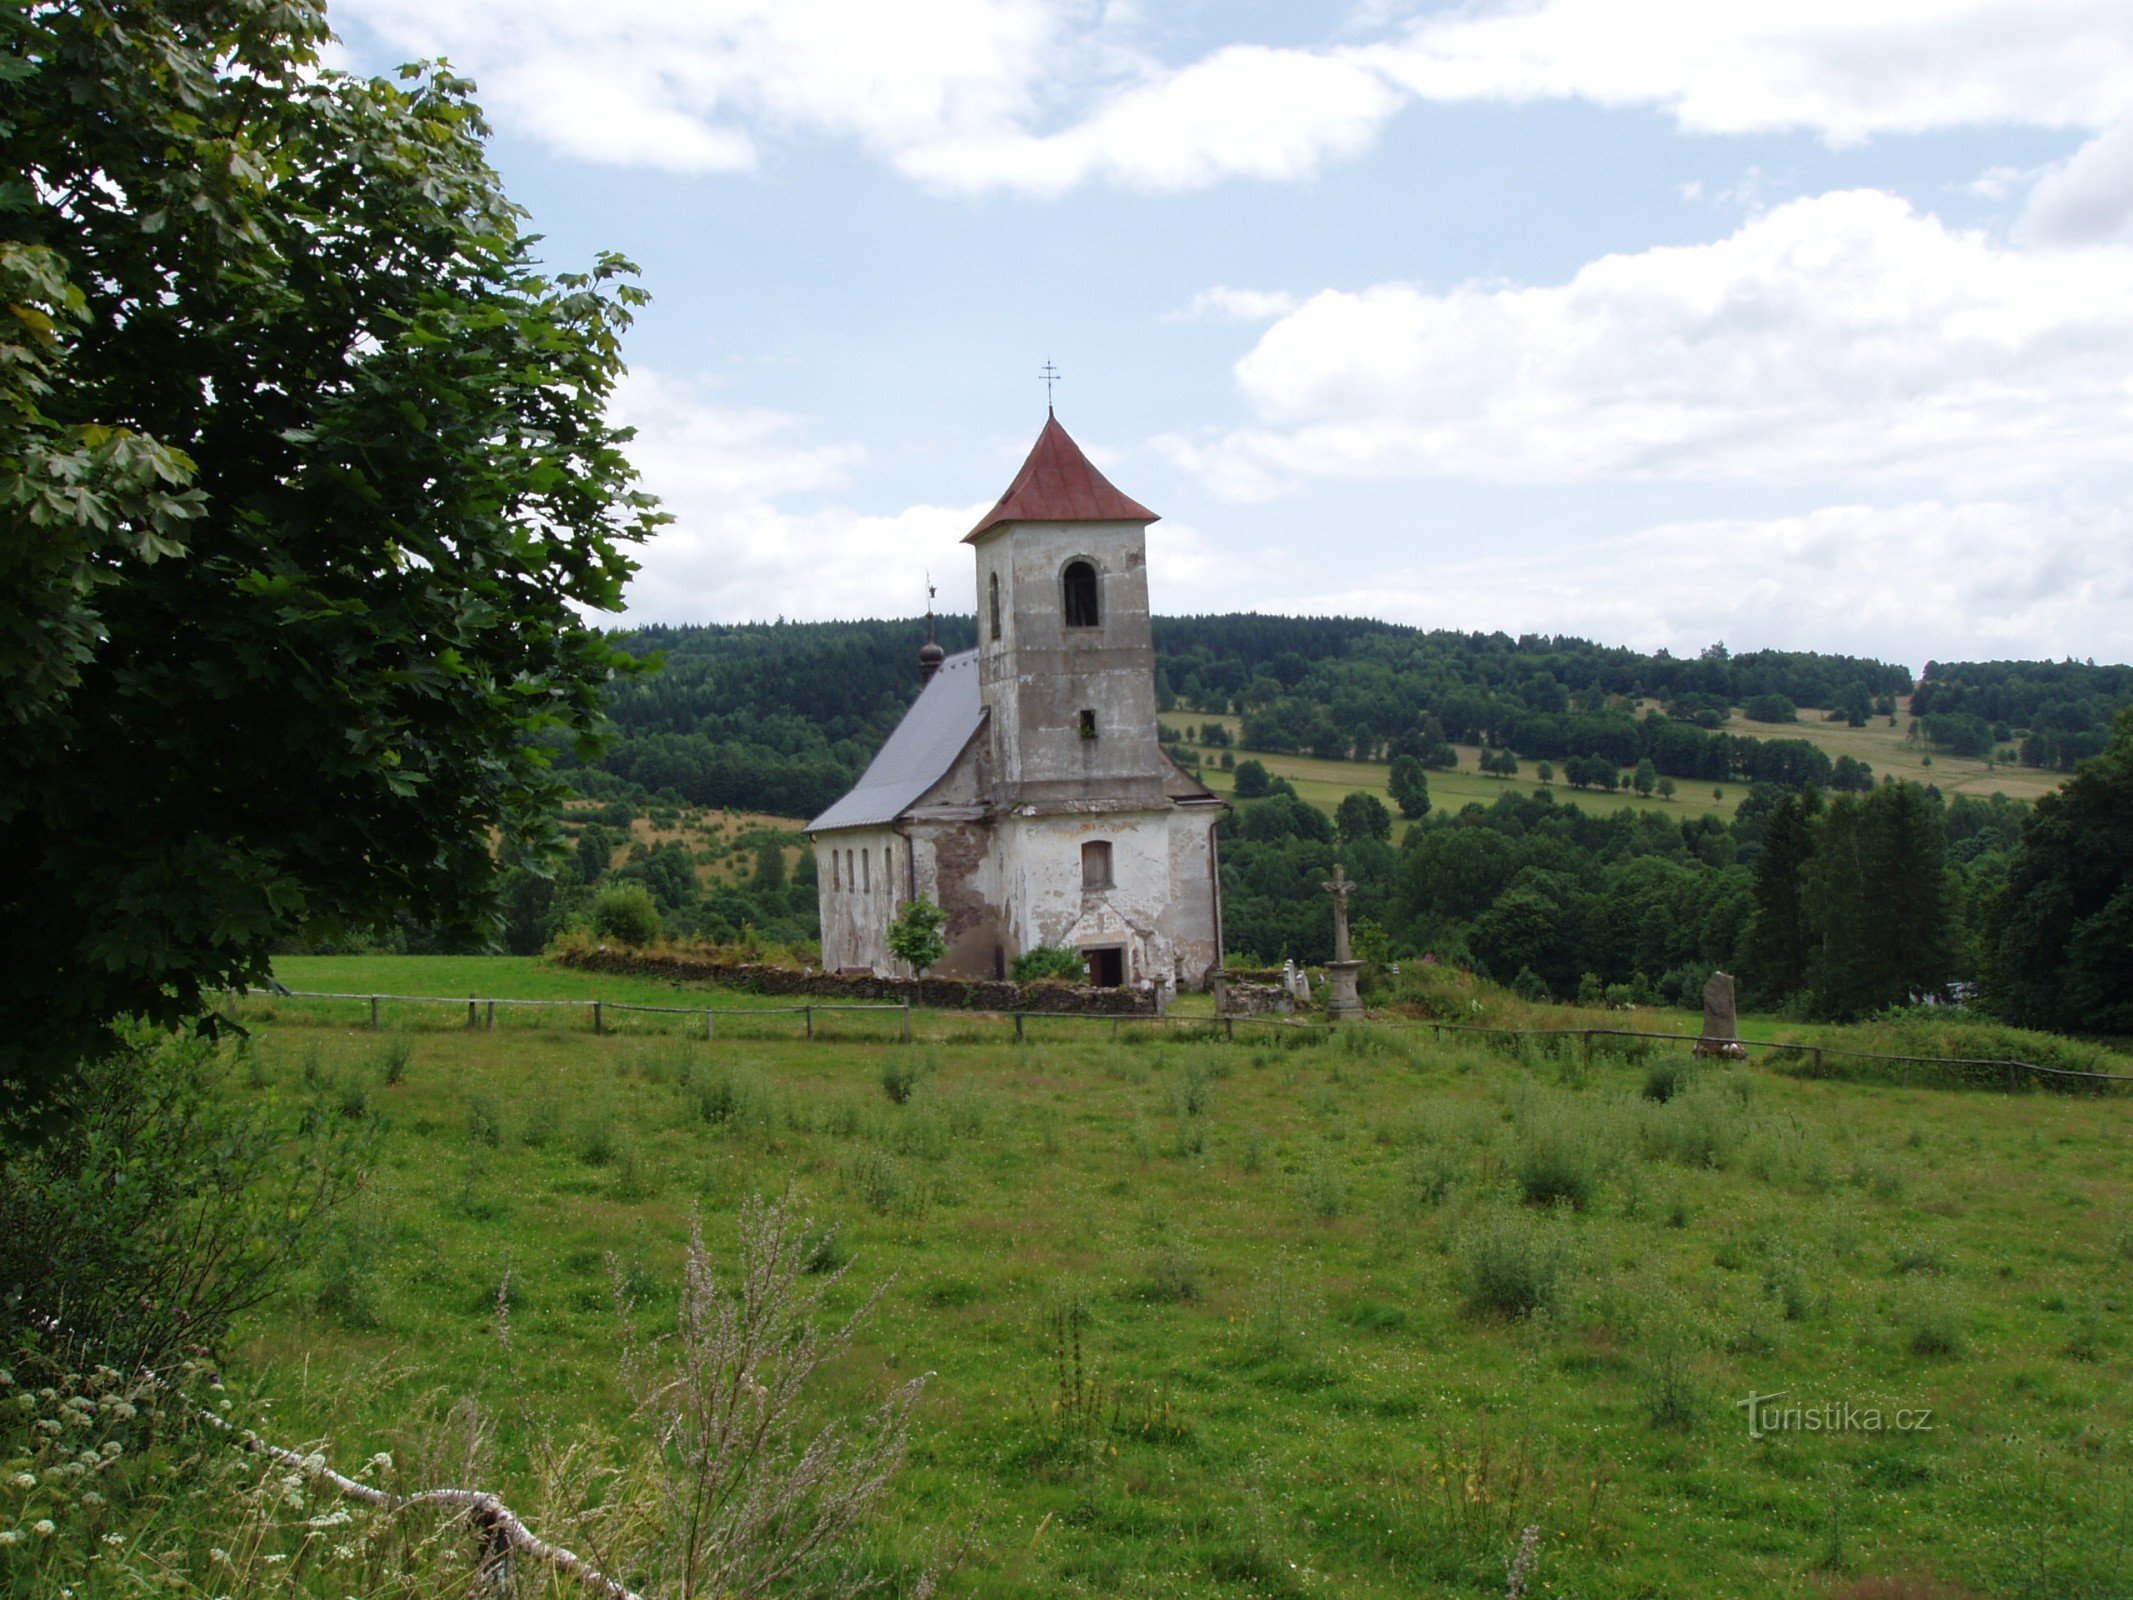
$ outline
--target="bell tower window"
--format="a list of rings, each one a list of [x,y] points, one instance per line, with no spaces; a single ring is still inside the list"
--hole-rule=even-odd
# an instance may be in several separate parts
[[[994,642],[1002,638],[1002,624],[1000,586],[998,574],[993,572],[989,579],[990,625],[990,637]]]
[[[1063,573],[1064,620],[1067,627],[1096,627],[1100,625],[1099,585],[1096,570],[1090,562],[1077,559],[1066,566]]]

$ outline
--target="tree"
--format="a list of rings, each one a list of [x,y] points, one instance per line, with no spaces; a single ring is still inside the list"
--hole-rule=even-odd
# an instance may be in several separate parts
[[[942,931],[947,921],[947,914],[923,893],[905,904],[888,927],[888,946],[892,955],[909,966],[921,976],[943,956],[946,946]]]
[[[1246,759],[1239,762],[1235,770],[1235,782],[1234,793],[1237,799],[1251,799],[1263,797],[1269,792],[1269,782],[1267,770],[1262,763],[1254,759]]]
[[[643,881],[613,882],[600,889],[593,902],[592,921],[594,931],[601,937],[636,946],[651,944],[659,938],[662,928],[661,910]]]
[[[1760,993],[1773,998],[1787,997],[1806,986],[1811,939],[1802,898],[1807,866],[1814,852],[1822,798],[1816,790],[1783,796],[1771,814],[1757,861],[1753,887],[1754,911],[1747,938],[1747,975]]]
[[[1661,800],[1671,802],[1677,791],[1677,786],[1673,777],[1661,777],[1657,780],[1656,789]]]
[[[1543,786],[1552,785],[1555,775],[1555,769],[1551,762],[1543,760],[1536,764],[1536,780]]]
[[[1386,840],[1391,836],[1392,820],[1389,810],[1375,795],[1365,792],[1356,792],[1345,796],[1336,809],[1334,823],[1337,835],[1344,844],[1367,839]]]
[[[1634,770],[1633,784],[1637,793],[1644,796],[1651,796],[1658,783],[1656,768],[1649,756],[1639,760]]]
[[[1820,1015],[1845,1021],[1936,989],[1949,977],[1954,943],[1953,905],[1946,873],[1945,831],[1940,803],[1915,783],[1891,783],[1865,797],[1839,796],[1825,810],[1805,876],[1802,903],[1810,934],[1807,980]]]
[[[1426,816],[1431,806],[1426,770],[1418,758],[1411,755],[1400,755],[1392,761],[1389,779],[1389,790],[1403,818],[1413,820]]]
[[[776,839],[764,839],[757,848],[753,876],[753,886],[759,893],[784,889],[787,881],[783,842]]]
[[[2119,713],[2105,753],[2082,762],[2060,790],[2039,800],[2023,824],[1992,933],[1986,988],[1995,1008],[2017,1024],[2069,1031],[2133,1034],[2133,827],[2133,710]]]
[[[208,991],[264,983],[273,941],[311,931],[384,926],[405,913],[464,937],[494,926],[497,839],[538,841],[555,803],[549,749],[592,733],[607,680],[632,666],[579,613],[618,608],[630,543],[658,523],[604,416],[636,290],[614,256],[585,274],[545,277],[481,150],[485,129],[464,81],[436,71],[393,85],[320,68],[326,21],[314,4],[208,0],[182,8],[9,7],[3,19],[9,160],[0,249],[11,303],[0,452],[8,736],[0,745],[0,856],[10,863],[0,962],[0,1075],[19,1103],[44,1098],[132,1012],[171,1026],[200,1016]]]

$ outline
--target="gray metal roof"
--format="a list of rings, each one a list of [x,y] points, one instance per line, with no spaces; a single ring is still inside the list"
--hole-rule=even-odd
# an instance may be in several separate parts
[[[945,775],[979,726],[982,711],[976,649],[947,657],[862,775],[857,785],[807,826],[808,833],[889,823],[901,814]]]

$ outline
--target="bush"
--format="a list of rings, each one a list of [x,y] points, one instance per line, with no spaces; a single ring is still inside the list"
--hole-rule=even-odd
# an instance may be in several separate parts
[[[626,944],[642,946],[656,941],[663,930],[659,910],[650,892],[641,882],[630,881],[609,884],[601,888],[593,904],[592,923],[596,935]]]
[[[930,1069],[930,1063],[912,1051],[891,1051],[883,1057],[880,1080],[885,1094],[893,1104],[903,1105],[908,1102]]]
[[[1466,1306],[1471,1313],[1514,1320],[1557,1307],[1567,1266],[1567,1253],[1551,1222],[1527,1212],[1495,1208],[1485,1213],[1460,1236],[1457,1248],[1460,1283]]]
[[[1017,957],[1013,965],[1012,975],[1015,982],[1061,981],[1078,982],[1084,977],[1084,961],[1077,951],[1055,946],[1039,945]]]
[[[288,1265],[309,1255],[328,1213],[358,1177],[368,1122],[336,1116],[330,1104],[259,1110],[240,1108],[228,1086],[230,1055],[203,1039],[139,1031],[102,1058],[86,1062],[53,1102],[40,1138],[0,1113],[0,1133],[9,1146],[0,1167],[0,1347],[12,1347],[33,1329],[58,1324],[81,1357],[125,1371],[167,1367],[183,1353],[216,1347],[236,1315],[268,1298]]]
[[[1666,1056],[1653,1061],[1647,1067],[1642,1091],[1644,1098],[1655,1103],[1664,1104],[1670,1102],[1692,1082],[1695,1074],[1692,1065],[1677,1056]]]

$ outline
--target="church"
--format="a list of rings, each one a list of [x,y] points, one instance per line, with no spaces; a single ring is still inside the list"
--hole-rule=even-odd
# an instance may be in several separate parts
[[[1043,945],[1079,952],[1093,985],[1201,989],[1223,957],[1216,824],[1229,807],[1164,753],[1159,743],[1145,533],[1157,515],[1111,485],[1049,412],[1043,430],[1008,490],[963,540],[974,551],[979,646],[951,656],[930,640],[920,655],[921,693],[853,789],[808,825],[818,869],[824,967],[910,976],[888,953],[888,927],[904,905],[924,894],[947,913],[945,954],[932,973],[970,979],[1008,976],[1019,955]]]

